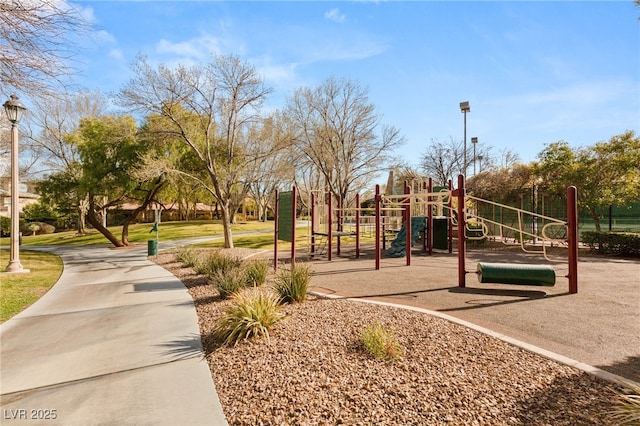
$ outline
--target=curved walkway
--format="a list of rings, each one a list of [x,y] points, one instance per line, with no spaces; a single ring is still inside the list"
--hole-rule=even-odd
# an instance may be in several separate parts
[[[56,285],[35,304],[0,326],[0,387],[3,425],[202,425],[227,425],[202,348],[197,318],[193,302],[184,285],[169,272],[146,259],[146,247],[119,250],[95,247],[59,247],[39,248],[61,255],[65,270]]]

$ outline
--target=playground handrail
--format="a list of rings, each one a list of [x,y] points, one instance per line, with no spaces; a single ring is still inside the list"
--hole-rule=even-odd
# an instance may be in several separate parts
[[[478,218],[481,223],[485,222],[499,226],[501,237],[503,228],[517,232],[521,234],[520,243],[521,248],[524,252],[531,253],[542,253],[546,260],[550,261],[547,255],[546,248],[546,244],[542,243],[542,251],[537,251],[527,250],[524,245],[524,240],[523,236],[529,236],[533,238],[539,238],[545,242],[555,242],[564,243],[565,240],[549,237],[546,231],[549,226],[567,226],[567,222],[558,219],[522,209],[473,196],[467,194],[466,199],[477,201],[506,209],[517,213],[518,221],[518,228],[491,220],[469,212],[465,208],[465,213],[466,217]],[[525,230],[523,226],[523,213],[533,217],[538,218],[548,222],[543,226],[539,235],[533,233]],[[482,226],[483,236],[487,236],[485,232],[486,227]],[[467,222],[465,217],[465,223]]]

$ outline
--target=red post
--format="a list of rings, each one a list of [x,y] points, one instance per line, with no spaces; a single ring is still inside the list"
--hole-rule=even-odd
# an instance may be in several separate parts
[[[453,236],[452,213],[452,200],[453,196],[452,195],[448,197],[447,221],[448,231],[448,251],[451,255],[453,248]],[[452,181],[448,179],[448,189],[451,194],[452,192]]]
[[[295,249],[296,239],[296,234],[297,212],[297,190],[294,185],[292,188],[292,206],[293,204],[292,213],[292,230],[291,253],[291,265],[293,266],[295,263],[295,257],[296,253]]]
[[[378,183],[375,188],[375,253],[375,269],[378,270],[380,269],[381,247],[380,248],[381,226],[381,213],[380,209],[381,199],[380,190],[380,186]]]
[[[411,190],[406,181],[405,180],[404,194],[408,195],[405,199],[405,225],[406,261],[406,266],[410,266],[411,262],[412,235],[411,212],[411,198],[410,196]]]
[[[458,215],[458,278],[459,282],[458,286],[462,288],[466,287],[466,268],[465,264],[466,248],[466,237],[465,229],[466,225],[465,212],[465,183],[463,175],[458,175],[458,186],[457,190],[458,200],[458,209],[457,207]]]
[[[341,254],[341,239],[340,234],[343,229],[343,224],[342,209],[343,207],[340,195],[337,199],[337,208],[336,213],[337,227],[338,235],[337,237],[336,252],[339,257]]]
[[[355,216],[356,226],[356,258],[359,258],[360,254],[360,198],[359,194],[356,194],[355,202],[356,204],[356,212]]]
[[[328,226],[327,232],[327,236],[328,242],[327,240],[328,260],[331,261],[332,259],[332,218],[333,214],[332,207],[332,201],[333,195],[331,192],[327,192],[328,204],[328,211],[327,228]]]
[[[278,236],[279,231],[278,227],[279,209],[279,192],[276,188],[275,195],[275,202],[274,217],[275,221],[274,228],[274,254],[273,267],[275,272],[277,270],[278,256],[278,242],[279,234]]]
[[[568,269],[569,291],[570,294],[574,294],[578,292],[578,273],[577,269],[578,253],[578,221],[577,198],[577,190],[575,186],[570,186],[567,190],[567,223],[568,245]]]
[[[425,237],[427,244],[429,256],[433,254],[433,205],[432,207],[433,198],[430,194],[427,198],[427,218],[425,234]],[[433,181],[431,176],[428,181],[428,192],[431,194],[433,191]]]
[[[312,191],[311,194],[310,198],[311,212],[311,240],[310,238],[311,245],[310,249],[311,257],[313,257],[315,253],[315,229],[316,231],[315,222],[316,218],[315,217],[315,195]]]

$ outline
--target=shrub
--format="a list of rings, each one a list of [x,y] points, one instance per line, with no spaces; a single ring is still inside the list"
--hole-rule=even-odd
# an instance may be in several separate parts
[[[609,412],[610,418],[618,424],[621,425],[640,425],[640,386],[627,383],[624,385],[628,388],[618,394],[618,403],[615,409]]]
[[[379,322],[377,322],[368,326],[361,331],[361,341],[367,353],[376,358],[382,359],[386,361],[390,361],[398,359],[402,357],[402,350],[400,345],[391,331],[386,330]]]
[[[44,222],[21,222],[19,228],[23,235],[30,235],[51,234],[55,232],[55,228],[54,226]]]
[[[222,341],[226,345],[233,344],[234,346],[240,341],[246,339],[255,339],[264,336],[269,342],[269,329],[276,323],[287,316],[280,312],[280,306],[278,297],[272,293],[261,290],[247,289],[233,295],[234,303],[216,323],[213,332],[214,336]]]
[[[307,289],[311,273],[309,265],[297,263],[291,266],[291,268],[280,272],[277,276],[274,285],[276,291],[280,297],[281,303],[288,303],[303,302],[306,298]]]
[[[176,254],[176,258],[179,262],[183,263],[184,266],[189,267],[193,267],[197,264],[200,251],[192,247],[182,247],[177,250]]]
[[[581,234],[581,241],[589,246],[590,249],[604,255],[623,256],[640,257],[640,234],[615,232],[608,232],[586,231]]]
[[[239,267],[242,263],[240,259],[236,257],[233,257],[225,253],[221,250],[214,250],[207,255],[209,256],[200,256],[198,261],[194,267],[197,273],[212,276],[218,271],[224,272]]]
[[[239,267],[229,269],[221,269],[217,270],[211,275],[209,277],[212,283],[216,288],[219,293],[221,298],[226,299],[238,292],[246,286],[247,282],[247,275],[245,271]]]
[[[251,286],[259,286],[265,283],[269,272],[270,266],[266,261],[262,260],[255,259],[245,262],[246,266],[245,270],[247,279],[247,284]]]

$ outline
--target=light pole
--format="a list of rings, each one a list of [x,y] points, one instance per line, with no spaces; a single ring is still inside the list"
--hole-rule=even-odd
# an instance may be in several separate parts
[[[11,122],[11,226],[10,249],[10,261],[5,271],[14,273],[21,272],[30,272],[22,268],[19,258],[19,186],[18,169],[19,165],[18,136],[18,124],[26,108],[21,104],[16,95],[11,95],[9,99],[3,105],[9,121]]]
[[[478,143],[478,139],[477,137],[473,137],[472,136],[471,141],[473,145],[473,155],[474,173],[474,177],[476,174],[476,144]]]
[[[478,159],[480,163],[479,166],[479,171],[481,174],[482,170],[482,165],[483,155],[478,155]]]
[[[465,102],[460,102],[459,107],[460,105],[460,109],[464,116],[464,143],[463,166],[463,175],[466,179],[467,161],[467,154],[466,131],[466,116],[467,112],[470,112],[470,106],[468,101],[463,101]]]

